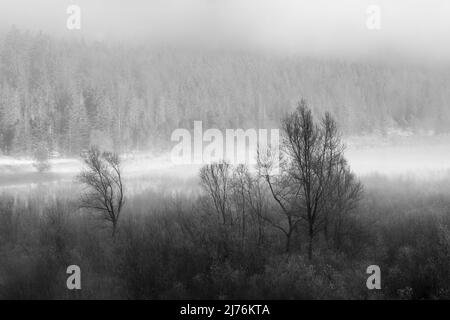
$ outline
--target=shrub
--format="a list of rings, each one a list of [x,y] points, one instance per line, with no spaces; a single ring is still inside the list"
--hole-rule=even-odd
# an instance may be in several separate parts
[[[36,149],[33,156],[34,160],[33,165],[38,171],[39,172],[45,172],[49,170],[50,170],[51,166],[49,160],[49,153],[47,148],[43,145],[39,145]]]

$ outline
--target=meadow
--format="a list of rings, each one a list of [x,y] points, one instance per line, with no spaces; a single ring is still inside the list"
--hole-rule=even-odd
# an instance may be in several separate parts
[[[28,190],[25,197],[14,196],[8,191],[3,191],[0,202],[0,299],[178,299],[186,298],[241,299],[450,299],[449,257],[450,253],[450,220],[448,214],[450,203],[450,174],[442,175],[439,180],[428,181],[412,177],[390,177],[378,174],[361,176],[364,187],[364,197],[348,222],[349,227],[339,250],[322,239],[314,251],[313,259],[309,261],[306,254],[306,241],[301,229],[295,234],[292,253],[284,253],[283,235],[269,225],[264,225],[260,235],[254,227],[248,227],[244,246],[238,234],[230,232],[227,255],[221,254],[222,230],[206,196],[200,191],[198,178],[166,177],[151,175],[135,178],[136,192],[128,194],[117,237],[111,238],[109,226],[94,214],[80,209],[77,197],[81,187],[72,182],[53,182],[53,187],[43,184]],[[69,291],[66,287],[66,267],[73,264],[80,266],[82,273],[82,290]],[[382,290],[368,290],[366,268],[371,264],[380,265],[382,277]]]

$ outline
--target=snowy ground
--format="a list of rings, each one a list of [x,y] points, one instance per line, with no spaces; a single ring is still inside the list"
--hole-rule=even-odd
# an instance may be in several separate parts
[[[450,136],[392,136],[381,139],[377,139],[370,137],[351,139],[347,142],[347,148],[346,155],[353,170],[359,175],[379,174],[392,176],[399,175],[430,179],[437,178],[450,173]]]

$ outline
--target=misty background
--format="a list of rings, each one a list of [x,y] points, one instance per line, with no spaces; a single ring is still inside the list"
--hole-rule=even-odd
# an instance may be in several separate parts
[[[109,1],[103,0],[90,1],[77,0],[69,1],[47,0],[39,1],[25,0],[7,1],[0,3],[0,27],[7,30],[12,25],[35,32],[40,30],[48,34],[64,37],[82,37],[86,39],[126,42],[132,41],[143,42],[181,44],[197,46],[202,45],[213,47],[236,47],[268,50],[283,54],[302,53],[352,57],[379,55],[387,56],[396,55],[419,58],[423,61],[448,60],[450,49],[448,41],[450,33],[450,4],[444,0],[424,0],[374,1],[343,0],[338,2],[330,0],[309,1],[295,0],[241,0],[219,1],[196,0],[184,1],[180,0],[156,1],[132,0],[127,2],[116,0]],[[80,31],[70,31],[65,28],[67,18],[66,9],[71,4],[79,5],[82,10],[82,27]],[[373,32],[366,28],[366,10],[369,5],[378,5],[381,10],[381,30]]]
[[[42,146],[64,157],[75,157],[92,143],[122,152],[141,151],[167,152],[170,148],[170,133],[177,128],[191,128],[195,119],[204,121],[205,127],[230,128],[277,127],[281,116],[294,109],[300,98],[306,98],[316,115],[329,110],[340,125],[349,146],[348,154],[357,171],[366,173],[377,170],[382,172],[415,171],[420,168],[446,169],[447,141],[450,119],[450,71],[449,66],[450,6],[447,1],[314,1],[178,1],[56,1],[19,1],[1,1],[0,7],[1,129],[0,149],[5,156],[26,157]],[[66,9],[72,3],[81,7],[81,30],[68,30]],[[369,30],[366,25],[368,5],[378,5],[381,10],[381,30]]]
[[[450,1],[433,0],[361,1],[229,0],[91,1],[83,0],[0,0],[0,299],[199,299],[450,299],[450,147]],[[171,134],[177,128],[190,128],[201,119],[204,129],[279,128],[287,123],[304,129],[282,131],[294,139],[283,140],[284,154],[283,174],[273,175],[263,169],[224,164],[174,166],[170,161]],[[83,291],[66,290],[66,266],[74,264],[82,269]],[[366,267],[375,264],[382,269],[382,290],[367,290]],[[81,7],[81,30],[67,30],[67,6],[75,4]],[[381,8],[381,30],[368,30],[366,9],[373,4]],[[313,141],[314,147],[304,147],[303,141]]]

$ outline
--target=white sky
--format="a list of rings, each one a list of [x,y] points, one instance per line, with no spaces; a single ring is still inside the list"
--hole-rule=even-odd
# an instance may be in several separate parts
[[[100,40],[140,40],[229,46],[248,46],[276,50],[282,52],[298,52],[346,55],[359,55],[376,51],[384,53],[389,51],[432,59],[450,59],[450,0],[240,0],[38,0],[0,0],[0,28],[7,28],[14,24],[19,28],[34,31],[40,30],[61,36],[79,35]],[[78,4],[82,11],[82,31],[70,31],[66,29],[67,9],[68,4]],[[373,4],[381,7],[381,31],[369,31],[366,26],[366,8]]]

